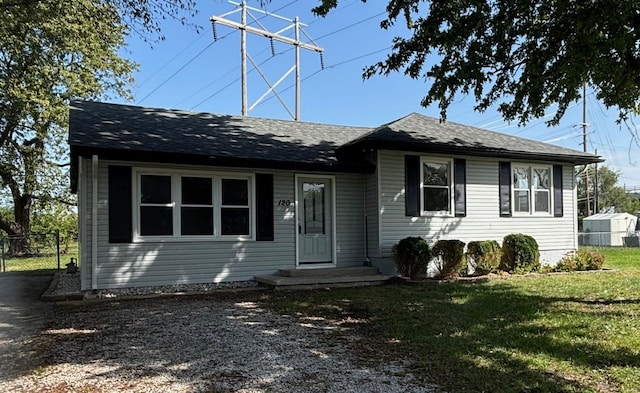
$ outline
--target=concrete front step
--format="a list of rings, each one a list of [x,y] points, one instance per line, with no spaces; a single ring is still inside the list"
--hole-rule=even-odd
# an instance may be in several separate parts
[[[378,274],[379,272],[378,268],[369,266],[361,266],[357,267],[333,268],[303,269],[283,269],[279,270],[279,275],[285,277],[323,277],[364,276],[370,276]]]
[[[350,287],[374,285],[381,285],[386,283],[391,277],[378,274],[372,275],[348,276],[325,276],[289,277],[277,275],[271,275],[257,276],[254,278],[257,282],[271,286],[277,289],[310,289],[330,287]]]

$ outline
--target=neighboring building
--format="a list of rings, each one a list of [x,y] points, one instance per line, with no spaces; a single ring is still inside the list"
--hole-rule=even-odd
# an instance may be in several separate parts
[[[248,280],[283,268],[296,269],[360,266],[369,262],[387,272],[393,270],[391,247],[406,236],[422,236],[432,244],[439,239],[480,240],[493,239],[499,241],[508,233],[527,233],[538,241],[543,262],[554,263],[577,246],[577,229],[575,165],[599,162],[598,156],[543,143],[413,114],[376,128],[362,128],[86,102],[72,102],[70,115],[71,181],[79,201],[82,290],[93,289]]]
[[[631,237],[635,237],[638,226],[638,217],[627,213],[599,213],[584,218],[582,238],[580,242],[581,245],[586,245],[603,247],[620,246],[626,245],[626,238]]]

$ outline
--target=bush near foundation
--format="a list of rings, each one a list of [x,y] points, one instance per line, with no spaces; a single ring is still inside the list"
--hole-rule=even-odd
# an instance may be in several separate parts
[[[518,274],[523,274],[540,270],[540,257],[538,245],[535,239],[529,235],[517,233],[519,234],[510,234],[504,237],[502,247],[502,255],[500,261],[499,269],[508,272]]]
[[[435,259],[435,265],[438,272],[438,277],[449,278],[455,277],[466,271],[466,262],[464,252],[465,243],[459,240],[438,240],[432,249]]]
[[[484,241],[473,241],[468,243],[466,255],[468,263],[473,267],[474,275],[483,275],[491,273],[495,273],[498,269],[500,264],[501,250],[499,243],[494,240],[486,240]]]
[[[419,237],[408,237],[401,240],[393,248],[393,257],[396,268],[400,275],[413,279],[426,276],[428,263],[433,255],[427,241]]]
[[[553,271],[560,272],[595,270],[600,270],[605,262],[605,256],[599,252],[579,250],[575,255],[568,255],[562,258],[554,268]]]

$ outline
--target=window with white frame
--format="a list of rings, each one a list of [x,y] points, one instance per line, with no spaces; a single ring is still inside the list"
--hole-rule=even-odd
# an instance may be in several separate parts
[[[136,223],[138,238],[177,238],[200,237],[223,238],[227,237],[238,238],[252,238],[252,176],[190,173],[186,174],[163,174],[141,171],[137,172],[137,218]]]
[[[423,213],[440,213],[447,214],[451,212],[452,200],[452,164],[451,160],[442,159],[423,158],[421,168],[421,204]]]
[[[514,164],[512,167],[513,191],[513,204],[514,214],[551,214],[551,166],[536,166],[530,165]]]

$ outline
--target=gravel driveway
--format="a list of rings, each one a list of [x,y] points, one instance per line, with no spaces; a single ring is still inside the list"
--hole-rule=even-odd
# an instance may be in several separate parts
[[[42,332],[29,343],[31,357],[29,362],[17,360],[16,366],[9,370],[0,366],[0,391],[27,392],[374,392],[432,392],[434,387],[417,384],[410,373],[405,372],[403,363],[378,362],[369,354],[361,356],[355,348],[363,340],[339,325],[320,320],[304,320],[280,315],[261,306],[258,294],[236,294],[193,298],[182,297],[55,306],[50,320]]]

